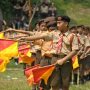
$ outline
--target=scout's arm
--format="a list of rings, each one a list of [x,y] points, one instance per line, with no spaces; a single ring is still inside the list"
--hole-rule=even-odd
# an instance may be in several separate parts
[[[89,47],[86,52],[85,55],[89,54],[90,52],[90,47]]]
[[[77,54],[77,50],[73,50],[75,51],[71,51],[68,55],[61,59],[57,60],[56,64],[62,65],[63,63],[70,59],[75,55]]]
[[[45,37],[43,36],[32,36],[28,37],[22,37],[21,40],[26,40],[30,41],[42,39]]]
[[[27,37],[27,35],[17,35],[13,37],[8,38],[11,39],[17,39],[23,37]]]
[[[84,48],[82,45],[81,49],[77,52],[77,55],[81,55]]]
[[[48,36],[44,35],[40,35],[40,36],[33,35],[35,36],[26,37],[22,37],[21,40],[26,40],[31,41],[36,40],[43,39]]]
[[[90,51],[90,47],[86,47],[88,48],[85,48],[83,54],[79,57],[82,59],[87,56],[88,53],[89,55]]]
[[[75,36],[74,36],[72,41],[71,46],[72,51],[68,54],[66,54],[68,55],[63,58],[57,61],[57,64],[61,65],[65,62],[70,59],[75,55],[76,55],[79,49],[78,42],[78,38]]]
[[[22,33],[30,35],[33,35],[33,32],[22,30],[13,30],[13,32]]]
[[[10,28],[4,31],[1,31],[5,33],[8,32],[13,32],[22,33],[30,35],[33,35],[33,32],[21,30],[17,30]]]

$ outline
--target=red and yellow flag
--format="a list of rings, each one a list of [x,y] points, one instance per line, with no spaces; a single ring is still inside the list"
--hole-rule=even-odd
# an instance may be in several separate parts
[[[19,47],[19,63],[32,63],[34,60],[35,59],[31,57],[30,49],[30,45],[23,45]]]
[[[38,83],[42,78],[44,81],[46,85],[47,83],[47,82],[53,71],[55,67],[54,65],[49,65],[51,66],[46,66],[33,69],[31,72],[31,74],[29,78],[28,79],[30,82],[33,78],[33,82],[34,84]],[[32,77],[32,78],[31,79],[31,77]]]
[[[34,69],[36,69],[40,67],[39,65],[34,65],[36,66],[30,67],[25,69],[25,75],[27,78],[30,77],[30,72]]]
[[[19,53],[23,53],[23,54],[28,56],[31,57],[30,49],[30,45],[24,44],[20,46],[19,47]]]
[[[9,59],[18,55],[18,42],[14,41],[14,40],[0,39],[0,59],[4,60]]]
[[[21,58],[22,63],[24,63],[31,64],[34,60],[35,62],[35,58],[24,55],[20,55],[19,61]]]
[[[6,69],[7,62],[5,60],[1,60],[0,58],[0,72],[4,72]]]
[[[39,68],[41,66],[37,65],[35,66],[34,66],[30,68],[25,69],[25,74],[27,78],[28,84],[30,85],[34,84],[34,79],[32,70],[35,69]]]
[[[4,33],[0,32],[0,39],[3,39],[4,37]]]
[[[76,55],[72,57],[72,61],[73,69],[75,69],[79,67],[78,58],[78,56]]]

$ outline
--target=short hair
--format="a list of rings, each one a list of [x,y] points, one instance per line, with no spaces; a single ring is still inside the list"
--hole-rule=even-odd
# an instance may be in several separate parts
[[[70,31],[74,29],[77,29],[77,26],[72,26],[70,29]]]
[[[85,30],[89,32],[90,32],[90,27],[89,26],[85,26]]]
[[[39,27],[43,22],[44,24],[44,20],[39,20],[39,23],[38,21]]]
[[[57,21],[61,21],[61,16],[57,16],[56,19]]]
[[[68,23],[69,25],[70,21],[70,18],[67,16],[58,16],[57,19],[57,21],[63,21]]]
[[[79,25],[78,24],[77,29],[79,28],[84,29],[86,27],[83,25]]]

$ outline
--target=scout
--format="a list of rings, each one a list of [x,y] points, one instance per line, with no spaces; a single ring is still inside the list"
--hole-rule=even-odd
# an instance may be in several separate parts
[[[68,31],[70,19],[68,16],[61,16],[61,20],[58,20],[57,18],[57,26],[59,31],[61,32],[60,37],[58,41],[57,48],[57,52],[59,56],[56,63],[57,63],[58,69],[58,75],[56,75],[57,79],[56,77],[56,83],[57,81],[56,85],[52,86],[52,90],[59,90],[61,88],[63,90],[69,90],[69,83],[70,77],[72,70],[71,59],[75,54],[76,56],[76,54],[79,49],[78,45],[78,41],[77,36],[74,35],[72,41],[70,41],[71,37],[72,37],[72,33],[70,33],[69,29]]]

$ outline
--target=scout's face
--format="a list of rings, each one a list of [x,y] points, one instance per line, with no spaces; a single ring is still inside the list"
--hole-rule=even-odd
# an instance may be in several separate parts
[[[83,33],[83,32],[82,28],[78,28],[77,30],[80,35]]]
[[[77,33],[77,31],[74,27],[71,31],[73,33]]]
[[[83,34],[86,35],[88,35],[88,32],[84,30],[83,29]]]
[[[62,33],[63,31],[64,30],[67,28],[68,24],[67,22],[61,21],[57,21],[57,26],[59,31],[60,30]]]
[[[42,23],[40,26],[40,30],[44,31],[45,29],[46,31],[46,23]]]

